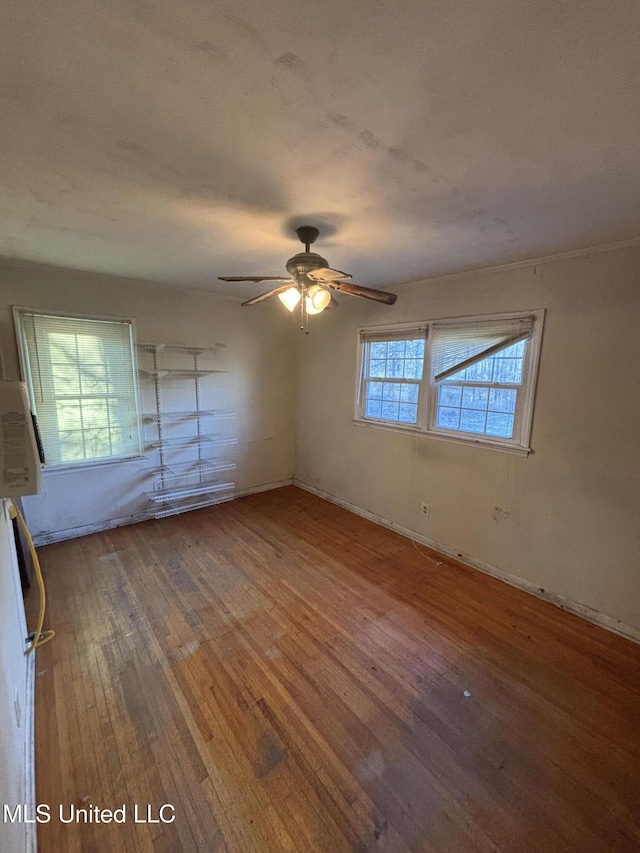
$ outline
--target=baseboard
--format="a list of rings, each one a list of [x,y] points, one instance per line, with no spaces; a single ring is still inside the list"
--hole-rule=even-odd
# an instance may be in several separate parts
[[[293,485],[402,535],[469,566],[550,603],[562,609],[573,613],[593,623],[625,638],[640,644],[640,629],[602,613],[569,598],[539,587],[527,580],[520,578],[492,565],[480,561],[467,554],[461,554],[430,538],[376,514],[361,508],[331,494],[294,478]]]
[[[35,767],[35,674],[36,650],[27,656],[26,671],[26,692],[24,717],[25,727],[25,802],[28,806],[28,812],[34,815],[36,802]],[[25,853],[37,853],[37,823],[32,823],[26,824]]]
[[[273,482],[252,487],[234,492],[232,500],[233,499],[263,492],[283,487],[293,485],[294,481],[293,478],[288,478],[283,480]]]
[[[33,535],[34,545],[40,546],[54,543],[128,525],[150,520],[153,516],[153,511],[157,510],[157,506],[144,513],[106,520],[97,524],[80,526],[57,531]],[[226,500],[220,502],[228,502],[248,495],[255,494],[293,484],[293,478],[288,478],[283,480],[261,484],[232,492]]]
[[[133,515],[106,520],[100,523],[89,525],[85,525],[58,531],[49,532],[33,535],[33,539],[34,543],[37,547],[87,535],[98,532],[132,524],[147,520],[152,517],[150,513],[146,513]]]

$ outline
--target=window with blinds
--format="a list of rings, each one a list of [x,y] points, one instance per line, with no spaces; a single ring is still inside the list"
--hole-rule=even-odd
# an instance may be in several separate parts
[[[414,426],[418,421],[418,410],[420,387],[423,375],[426,330],[425,326],[397,332],[375,333],[362,332],[360,338],[363,352],[362,365],[363,377],[361,414],[366,418]]]
[[[435,404],[433,408],[432,428],[449,432],[467,433],[471,435],[522,443],[522,415],[527,391],[525,361],[528,351],[527,344],[533,332],[534,318],[530,316],[472,323],[435,323],[433,327],[432,364]]]
[[[131,457],[141,453],[137,387],[135,374],[132,327],[129,321],[92,319],[33,312],[19,309],[15,313],[21,345],[23,372],[28,383],[44,449],[46,464],[55,465],[74,464]]]
[[[440,436],[513,447],[528,452],[537,367],[544,311],[534,311],[515,315],[452,319],[429,322],[412,328],[360,330],[361,365],[356,420],[416,429]]]

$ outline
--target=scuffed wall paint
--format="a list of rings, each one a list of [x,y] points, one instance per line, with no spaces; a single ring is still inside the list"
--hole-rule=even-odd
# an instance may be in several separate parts
[[[315,324],[311,335],[299,342],[296,479],[322,492],[441,544],[448,553],[467,555],[474,563],[488,566],[640,629],[640,538],[637,521],[640,514],[638,431],[640,405],[637,384],[640,344],[637,327],[640,305],[640,250],[636,247],[401,286],[396,305],[388,309],[353,298]],[[534,309],[547,309],[529,458],[466,444],[354,425],[353,416],[358,327],[429,319]],[[430,502],[430,517],[421,517],[420,503]]]
[[[203,346],[224,343],[223,368],[229,372],[203,382],[220,389],[219,407],[237,413],[232,430],[239,441],[234,454],[238,467],[233,473],[238,492],[291,478],[293,466],[293,420],[294,368],[290,349],[294,330],[276,306],[262,306],[262,310],[241,308],[236,301],[198,292],[180,292],[143,283],[32,265],[0,263],[0,329],[6,378],[20,378],[11,311],[12,305],[89,315],[118,316],[135,320],[138,340]],[[42,494],[25,499],[25,509],[33,535],[42,541],[65,530],[94,529],[139,518],[148,513],[152,505],[144,493],[153,487],[143,460],[105,464],[97,467],[44,473]],[[180,406],[177,400],[174,409],[192,409],[192,404]],[[185,386],[185,393],[192,394],[192,386]]]

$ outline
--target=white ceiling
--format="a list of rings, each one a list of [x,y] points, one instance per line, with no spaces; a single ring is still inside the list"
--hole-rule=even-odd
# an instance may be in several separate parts
[[[640,234],[640,5],[634,0],[483,0],[323,0],[317,3],[283,0],[4,0],[2,7],[2,91],[0,145],[0,255],[241,295],[260,292],[261,286],[216,283],[216,275],[285,274],[284,261],[300,249],[291,228],[302,223],[318,224],[324,235],[314,247],[335,267],[350,271],[359,284],[382,287],[437,274],[631,239]]]

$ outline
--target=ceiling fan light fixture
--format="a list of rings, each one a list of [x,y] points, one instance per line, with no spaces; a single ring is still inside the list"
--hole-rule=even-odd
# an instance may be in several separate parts
[[[296,286],[292,286],[282,293],[277,295],[280,300],[291,313],[294,310],[301,298],[300,290]]]
[[[319,285],[314,285],[309,288],[308,297],[307,309],[311,315],[311,313],[319,313],[325,309],[331,302],[331,293],[326,289]],[[312,310],[309,307],[309,302],[311,306]]]
[[[309,315],[313,315],[321,313],[324,309],[324,307],[315,307],[311,298],[308,295],[305,299],[306,313]]]
[[[397,299],[396,294],[365,287],[345,280],[351,278],[350,274],[330,268],[327,259],[309,250],[320,233],[315,226],[300,226],[296,232],[305,249],[287,260],[286,268],[291,278],[279,276],[246,276],[218,277],[224,281],[261,283],[262,281],[287,282],[264,293],[242,302],[242,306],[251,306],[277,295],[288,311],[293,312],[299,305],[301,320],[300,329],[308,335],[308,316],[318,314],[327,308],[338,304],[333,297],[333,291],[357,297],[365,298],[382,304],[393,305]]]

